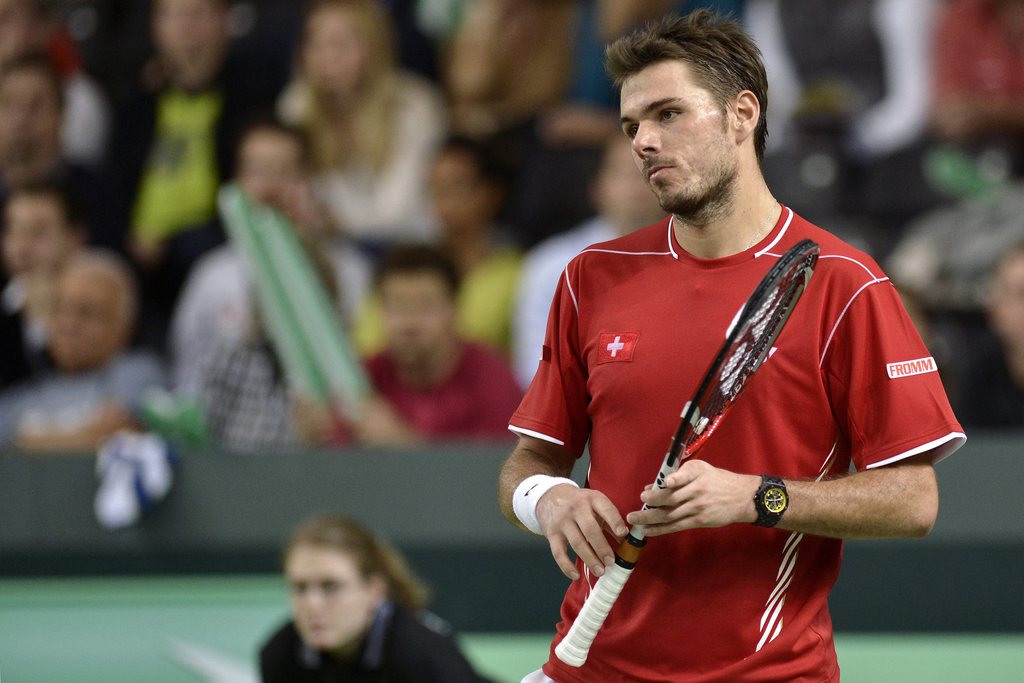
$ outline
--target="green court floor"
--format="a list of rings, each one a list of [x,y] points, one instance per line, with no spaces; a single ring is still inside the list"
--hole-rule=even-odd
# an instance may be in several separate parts
[[[286,616],[283,584],[275,577],[177,577],[173,578],[0,580],[0,683],[192,683],[204,681],[219,683],[250,683],[255,680],[253,657],[260,640]],[[837,635],[837,646],[844,683],[974,682],[1006,683],[1024,681],[1024,634],[850,634]],[[514,683],[547,657],[548,634],[466,633],[460,638],[466,652],[480,670],[502,683]]]

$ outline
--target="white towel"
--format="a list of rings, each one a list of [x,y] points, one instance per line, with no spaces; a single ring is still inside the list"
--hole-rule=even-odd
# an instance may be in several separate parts
[[[120,431],[103,443],[98,450],[97,465],[97,476],[100,482],[94,502],[95,514],[100,524],[109,529],[124,528],[137,522],[143,513],[165,498],[173,483],[173,468],[176,461],[176,456],[166,441],[157,434]]]

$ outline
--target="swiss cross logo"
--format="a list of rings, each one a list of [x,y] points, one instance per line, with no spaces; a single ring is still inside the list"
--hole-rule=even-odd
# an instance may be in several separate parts
[[[937,372],[937,367],[933,357],[927,357],[918,359],[886,364],[886,368],[889,379],[895,379],[933,372]]]
[[[632,361],[636,345],[639,337],[639,333],[600,333],[598,343],[598,363],[615,362],[627,362]]]

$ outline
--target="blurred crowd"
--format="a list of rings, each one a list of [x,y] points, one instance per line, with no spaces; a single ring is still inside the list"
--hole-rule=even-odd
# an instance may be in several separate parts
[[[603,71],[603,45],[634,27],[668,13],[709,6],[742,19],[763,50],[770,86],[765,174],[778,200],[873,255],[892,276],[936,359],[965,427],[1024,427],[1024,0],[307,0],[0,0],[0,205],[2,209],[2,276],[0,290],[0,448],[89,452],[122,428],[165,430],[222,448],[253,453],[281,448],[411,444],[433,440],[512,439],[504,427],[536,368],[554,286],[567,261],[583,248],[660,220],[663,214],[636,169],[619,126],[617,94]],[[228,182],[284,217],[364,367],[371,391],[357,417],[296,386],[263,295],[262,273],[224,224],[217,197]]]

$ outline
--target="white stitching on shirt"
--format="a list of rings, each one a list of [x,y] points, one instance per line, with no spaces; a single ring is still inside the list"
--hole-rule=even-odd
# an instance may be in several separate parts
[[[761,636],[755,650],[759,652],[766,644],[772,642],[780,634],[783,627],[783,619],[780,614],[785,602],[785,593],[792,581],[798,554],[798,547],[804,537],[803,533],[793,532],[787,539],[782,550],[783,556],[777,574],[777,582],[767,601],[759,623],[759,629]],[[834,462],[838,442],[835,442],[820,469],[816,481],[820,481],[829,470]]]
[[[872,285],[888,281],[888,277],[882,278],[875,278],[861,286],[852,296],[843,309],[836,321],[829,334],[823,349],[822,354],[819,360],[819,370],[823,365],[824,359],[829,349],[838,327],[855,300],[865,289]]]

